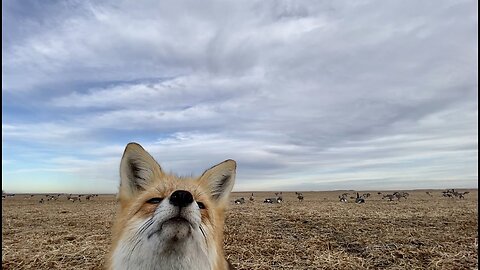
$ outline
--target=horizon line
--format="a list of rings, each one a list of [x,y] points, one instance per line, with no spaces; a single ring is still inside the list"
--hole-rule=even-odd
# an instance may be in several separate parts
[[[377,189],[379,190],[373,189],[346,189],[324,190],[264,190],[234,191],[230,193],[253,193],[276,192],[292,192],[290,193],[299,192],[329,192],[352,191],[356,191],[360,192],[369,191],[415,191],[434,190],[457,189],[478,190],[478,187],[473,188],[459,187],[455,187],[453,188],[429,188],[407,189]],[[26,195],[55,194],[86,194],[107,195],[116,195],[119,193],[81,193],[59,192],[5,192],[4,194]]]

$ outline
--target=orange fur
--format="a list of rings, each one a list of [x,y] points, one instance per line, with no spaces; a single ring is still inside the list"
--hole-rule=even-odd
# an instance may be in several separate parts
[[[157,208],[157,204],[153,204],[146,202],[152,198],[164,198],[166,201],[174,191],[181,190],[189,191],[193,196],[194,202],[201,202],[206,206],[205,209],[199,209],[195,211],[200,211],[201,224],[208,232],[208,236],[205,241],[209,250],[214,250],[211,255],[216,259],[210,264],[212,270],[222,270],[230,268],[224,256],[223,245],[223,232],[225,215],[225,211],[228,205],[228,196],[219,200],[212,196],[212,175],[219,175],[214,168],[206,171],[202,176],[194,178],[186,178],[164,173],[159,166],[153,159],[141,152],[143,148],[135,146],[131,146],[132,149],[128,149],[131,144],[125,150],[124,158],[128,150],[141,157],[143,162],[145,158],[147,166],[152,166],[151,173],[147,183],[142,182],[142,186],[139,191],[131,190],[130,184],[122,181],[117,199],[119,203],[115,221],[112,230],[112,246],[107,261],[106,269],[113,269],[114,251],[122,244],[121,239],[128,239],[134,230],[137,223],[149,219],[154,215]],[[218,165],[225,166],[229,166],[228,169],[233,171],[233,180],[236,166],[234,161],[230,160]]]

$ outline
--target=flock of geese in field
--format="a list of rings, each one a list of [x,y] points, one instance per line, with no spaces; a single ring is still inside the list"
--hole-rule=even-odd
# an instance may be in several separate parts
[[[361,194],[357,192],[353,194],[355,196],[348,196],[351,194],[347,192],[338,196],[340,202],[346,203],[350,200],[358,204],[362,204],[366,202],[369,197],[371,197],[371,193],[365,193]],[[410,195],[408,192],[399,191],[397,192],[383,194],[381,191],[376,193],[381,196],[382,200],[392,201],[396,200],[399,201],[402,199],[406,200]],[[443,197],[464,199],[465,195],[469,193],[468,191],[462,192],[457,191],[454,189],[448,189],[442,192]],[[284,201],[282,192],[276,192],[274,197],[269,197],[264,199],[262,203],[267,203],[274,204],[281,203]],[[244,197],[240,197],[242,198],[235,199],[234,204],[243,204],[247,202]],[[295,192],[298,201],[302,202],[304,199],[303,193],[299,192]],[[255,201],[254,193],[252,193],[249,199],[250,203]],[[426,191],[425,193],[430,197],[434,196],[432,192]]]
[[[24,199],[29,200],[37,199],[40,198],[37,202],[41,204],[50,201],[57,201],[63,198],[67,200],[68,201],[74,202],[78,201],[80,202],[83,200],[90,200],[93,198],[98,196],[98,194],[75,194],[77,195],[69,194],[28,194],[26,195],[19,195],[24,197]],[[10,193],[8,194],[2,194],[2,200],[7,198],[8,197],[15,197],[16,194]]]
[[[85,200],[90,200],[93,198],[98,196],[98,194],[79,194],[75,195],[71,194],[30,194],[28,195],[20,195],[27,199],[34,199],[40,197],[37,203],[44,203],[47,201],[56,201],[61,198],[65,198],[69,201],[73,202]],[[358,204],[364,204],[371,195],[370,193],[365,193],[361,194],[357,192],[352,194],[345,192],[338,196],[340,202],[346,203],[350,200]],[[381,196],[382,200],[392,201],[396,200],[399,201],[402,199],[406,200],[410,195],[408,192],[399,191],[397,192],[383,194],[382,192],[377,192],[377,195]],[[442,197],[451,198],[465,199],[465,195],[469,194],[469,191],[460,192],[454,189],[448,189],[441,192]],[[263,203],[278,204],[284,202],[283,196],[283,192],[276,192],[274,197],[264,198]],[[243,204],[247,202],[246,198],[242,197],[234,200],[234,204]],[[300,192],[294,192],[299,202],[304,202],[304,195]],[[2,200],[3,200],[9,197],[15,197],[15,194],[11,193],[2,193]],[[256,200],[253,192],[248,200],[253,203]],[[434,196],[433,192],[428,191],[424,192],[430,197]]]

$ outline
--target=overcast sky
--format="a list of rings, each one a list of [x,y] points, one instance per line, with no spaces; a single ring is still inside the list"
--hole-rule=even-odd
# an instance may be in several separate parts
[[[120,159],[126,144],[132,141],[138,142],[155,157],[164,170],[184,175],[197,175],[213,165],[230,158],[238,162],[235,190],[296,190],[454,188],[477,188],[478,174],[478,1],[272,1],[24,1],[8,0],[2,3],[2,189],[11,192],[115,193],[118,187]]]

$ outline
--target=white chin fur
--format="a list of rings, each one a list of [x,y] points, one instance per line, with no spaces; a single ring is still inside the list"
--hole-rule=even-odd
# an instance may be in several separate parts
[[[166,200],[157,207],[154,215],[150,219],[138,221],[130,224],[129,229],[126,228],[122,238],[116,248],[113,255],[113,269],[143,269],[147,270],[154,269],[167,269],[188,270],[193,269],[204,270],[211,269],[213,264],[212,256],[215,251],[208,248],[204,237],[199,227],[201,223],[201,218],[200,213],[196,205],[192,205],[183,209],[181,215],[185,220],[175,218],[179,214],[178,209],[170,205]],[[146,228],[146,225],[152,224]]]
[[[156,237],[167,240],[170,240],[174,242],[178,241],[187,240],[192,236],[193,229],[191,224],[187,220],[181,221],[171,220],[167,220],[161,225],[162,229],[155,233]]]

